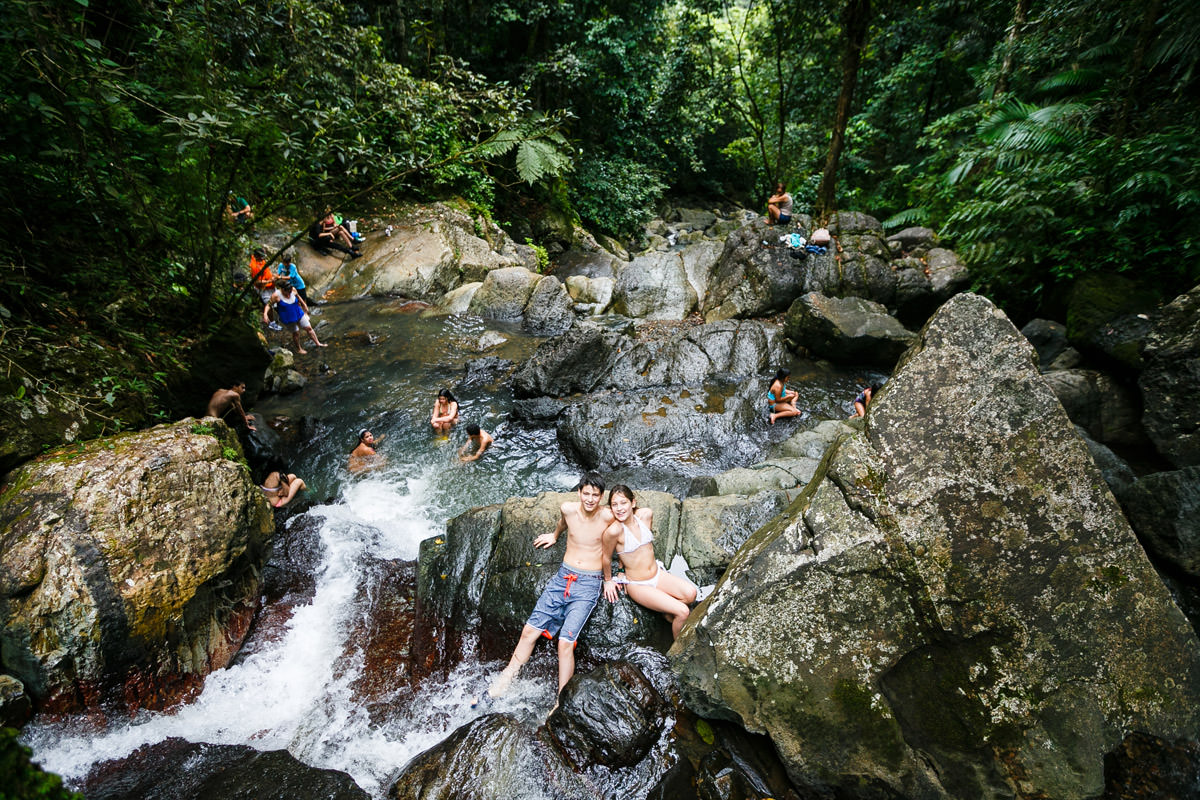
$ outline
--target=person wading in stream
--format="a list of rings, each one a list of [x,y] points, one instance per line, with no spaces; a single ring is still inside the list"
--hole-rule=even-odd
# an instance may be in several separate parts
[[[603,533],[614,519],[611,509],[600,504],[606,483],[597,473],[588,473],[582,477],[578,489],[578,502],[564,502],[560,508],[560,518],[553,533],[542,534],[534,539],[534,547],[547,548],[554,546],[563,530],[567,530],[567,542],[562,565],[545,587],[523,630],[508,665],[471,704],[476,707],[504,694],[530,657],[539,637],[553,638],[558,634],[558,692],[562,689],[573,675],[575,667],[574,650],[578,637],[602,592]]]

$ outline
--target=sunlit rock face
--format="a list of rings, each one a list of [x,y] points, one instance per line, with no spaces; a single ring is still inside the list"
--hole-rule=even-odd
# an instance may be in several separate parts
[[[1004,797],[1036,792],[1063,800],[1098,796],[1104,790],[1105,758],[1137,731],[1171,741],[1196,738],[1200,727],[1200,642],[1149,563],[1080,437],[1034,365],[1032,348],[1001,312],[981,296],[957,295],[935,314],[868,411],[865,430],[838,441],[800,498],[744,545],[710,598],[696,610],[671,653],[688,705],[699,714],[735,720],[772,738],[795,784],[818,791],[856,791],[853,796]]]
[[[272,512],[244,464],[236,438],[220,420],[187,420],[142,432],[101,439],[43,456],[8,475],[0,499],[0,642],[4,671],[19,677],[42,709],[71,709],[114,700],[133,706],[160,706],[176,699],[209,672],[227,665],[247,632],[258,600],[259,573],[273,527]]]

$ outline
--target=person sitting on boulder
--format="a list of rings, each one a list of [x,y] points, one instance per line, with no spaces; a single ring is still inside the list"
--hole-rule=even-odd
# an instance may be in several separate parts
[[[782,368],[777,371],[769,387],[767,398],[769,412],[769,424],[773,425],[777,419],[781,418],[799,416],[802,412],[795,407],[795,403],[798,398],[798,393],[787,388],[786,381],[790,374],[790,370]]]
[[[784,183],[777,182],[775,192],[768,200],[768,224],[775,225],[785,225],[790,224],[792,217],[793,202],[790,194],[786,191]]]
[[[250,223],[253,219],[253,213],[252,208],[245,198],[230,192],[228,195],[226,207],[226,213],[229,219],[241,223]]]
[[[862,390],[856,397],[853,403],[854,409],[854,413],[850,418],[864,417],[867,407],[874,395],[881,386],[878,384],[871,384]]]
[[[653,510],[637,506],[632,489],[624,485],[617,485],[610,490],[609,503],[614,519],[604,533],[602,567],[604,575],[604,595],[611,602],[617,602],[618,586],[623,586],[631,599],[650,610],[662,612],[671,620],[673,637],[677,638],[690,613],[689,605],[697,599],[698,588],[689,581],[669,573],[661,561],[656,560],[652,542]],[[622,565],[625,574],[613,579],[611,562],[614,551]]]
[[[336,222],[334,215],[331,210],[327,210],[324,216],[313,224],[310,228],[310,240],[314,247],[323,252],[333,249],[348,254],[352,259],[359,258],[362,254],[348,231]]]
[[[461,462],[470,462],[478,460],[494,441],[493,437],[487,432],[481,429],[479,425],[472,423],[466,426],[467,440],[460,449],[458,454]],[[473,445],[476,451],[470,455],[466,455]]]
[[[299,493],[307,488],[306,483],[294,474],[288,472],[287,466],[276,460],[260,485],[260,489],[275,508],[280,508],[291,502]]]
[[[562,690],[574,673],[575,663],[574,650],[579,636],[600,596],[603,584],[601,567],[603,534],[613,520],[612,511],[601,503],[605,486],[603,478],[594,472],[583,476],[578,486],[578,500],[560,504],[560,517],[553,532],[540,535],[533,540],[534,548],[549,548],[554,546],[564,529],[568,534],[562,566],[546,585],[523,629],[508,665],[472,703],[473,708],[503,695],[528,661],[539,638],[558,639],[558,692]]]

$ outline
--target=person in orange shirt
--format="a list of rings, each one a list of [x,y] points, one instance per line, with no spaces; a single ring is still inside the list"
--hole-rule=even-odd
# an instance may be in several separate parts
[[[260,247],[255,249],[251,256],[250,265],[251,282],[260,295],[263,304],[269,308],[271,318],[268,323],[270,330],[279,331],[283,328],[277,319],[277,315],[271,305],[271,298],[274,292],[274,273],[268,266],[265,250]]]

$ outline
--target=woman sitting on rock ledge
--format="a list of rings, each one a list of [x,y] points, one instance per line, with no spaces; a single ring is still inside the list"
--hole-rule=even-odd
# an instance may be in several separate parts
[[[637,508],[633,490],[624,485],[616,485],[610,491],[610,506],[614,520],[605,531],[603,537],[604,557],[602,563],[605,580],[603,586],[605,597],[611,602],[617,602],[618,584],[624,586],[631,599],[649,609],[662,612],[671,620],[673,638],[678,636],[690,612],[689,606],[697,598],[697,588],[691,582],[668,572],[661,561],[656,560],[652,542],[653,511],[648,508]],[[624,575],[613,580],[611,573],[611,561],[614,550],[624,569]]]
[[[769,423],[773,425],[778,418],[791,417],[800,415],[801,411],[796,408],[794,404],[798,398],[798,393],[787,388],[786,381],[790,374],[790,370],[782,368],[777,371],[768,391],[767,400],[769,411]]]

